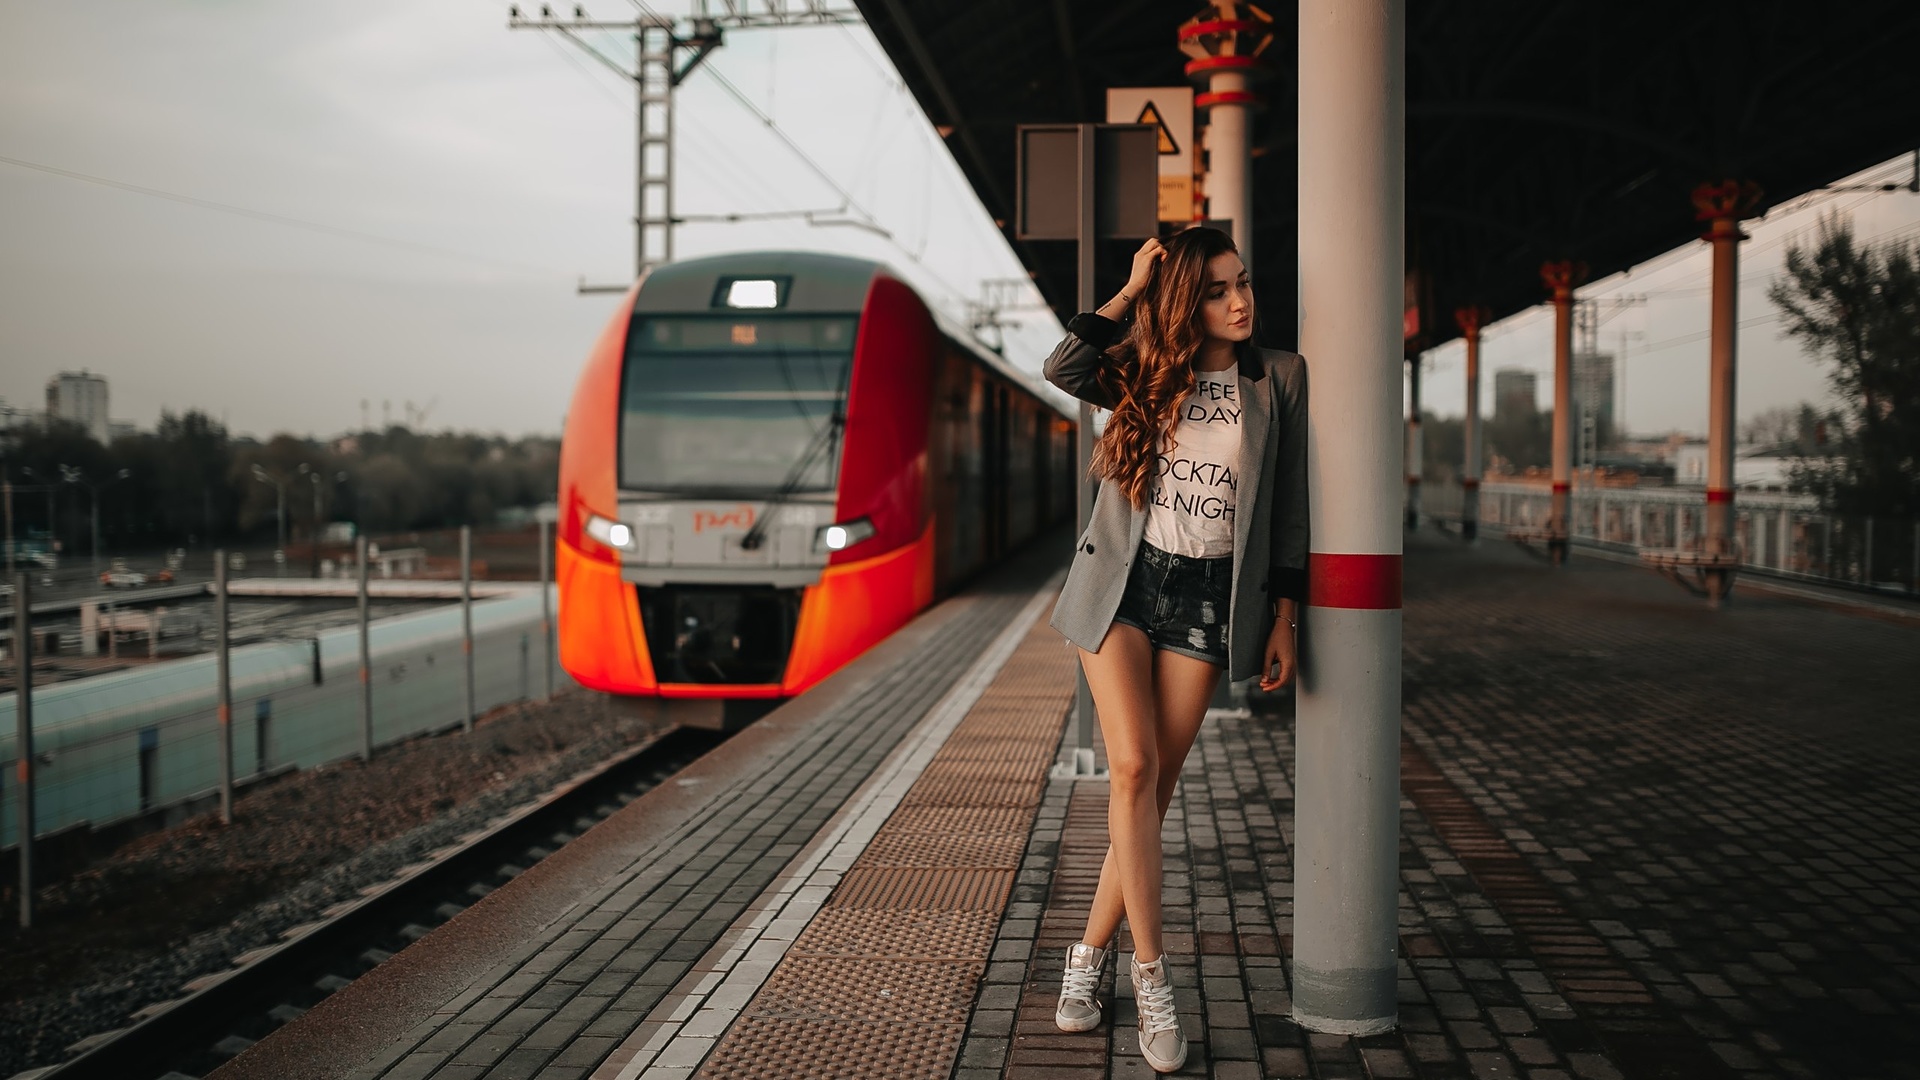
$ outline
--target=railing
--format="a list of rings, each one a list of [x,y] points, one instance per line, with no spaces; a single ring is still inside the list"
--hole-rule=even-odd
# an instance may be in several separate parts
[[[81,825],[97,828],[207,796],[220,788],[220,753],[215,656],[202,655],[35,689],[36,835],[47,835]],[[308,768],[357,755],[362,743],[357,627],[323,630],[312,638],[254,643],[232,649],[232,739],[236,781],[241,785],[287,768]],[[373,621],[370,626],[375,747],[460,725],[465,711],[463,633],[458,603]],[[473,607],[474,705],[481,711],[516,701],[540,698],[548,685],[572,685],[542,635],[542,607],[536,585],[477,603]],[[15,694],[0,694],[0,851],[17,844]]]
[[[1920,585],[1920,519],[1831,514],[1822,510],[1813,495],[1744,491],[1735,493],[1735,545],[1744,571],[1913,594]],[[1572,543],[1634,553],[1655,550],[1702,551],[1706,525],[1706,501],[1700,489],[1576,487],[1572,493],[1569,528]],[[1479,523],[1495,529],[1546,526],[1550,515],[1551,492],[1544,484],[1484,483],[1479,488]],[[1446,521],[1458,521],[1465,494],[1457,484],[1421,484],[1422,515]]]

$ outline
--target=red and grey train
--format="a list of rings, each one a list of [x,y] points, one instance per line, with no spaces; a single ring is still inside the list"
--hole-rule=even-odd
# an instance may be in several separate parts
[[[581,685],[619,695],[668,698],[772,699],[800,694],[882,639],[962,581],[1071,512],[1074,422],[1002,359],[947,327],[910,286],[881,264],[838,256],[786,252],[727,255],[663,265],[639,281],[592,349],[569,409],[560,464],[557,566],[561,662]]]

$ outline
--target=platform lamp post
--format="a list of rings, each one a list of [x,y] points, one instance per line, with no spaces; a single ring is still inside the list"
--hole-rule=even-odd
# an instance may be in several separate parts
[[[551,699],[554,693],[554,633],[551,602],[552,552],[552,524],[543,514],[539,519],[539,582],[541,601],[541,629],[543,645],[543,701]]]
[[[322,510],[322,488],[323,480],[319,471],[307,463],[301,463],[298,468],[298,474],[304,476],[309,480],[312,494],[312,512],[310,520],[310,577],[317,580],[319,576],[319,546]]]
[[[462,727],[463,733],[472,733],[477,710],[475,687],[475,664],[472,609],[472,526],[462,525],[460,531],[460,590],[462,621],[462,641],[464,680]]]
[[[267,484],[275,489],[277,498],[276,508],[277,532],[276,565],[281,573],[284,573],[284,554],[287,541],[286,524],[286,504],[287,484],[257,463],[251,467],[251,474],[257,481]]]
[[[34,481],[46,496],[47,512],[47,534],[50,554],[57,543],[57,524],[55,510],[55,489],[54,478],[38,474],[31,466],[23,466],[21,470],[24,477]]]
[[[1178,28],[1179,48],[1192,59],[1184,67],[1189,78],[1205,82],[1206,89],[1194,97],[1194,107],[1207,110],[1206,142],[1208,166],[1205,183],[1208,218],[1227,223],[1244,264],[1254,266],[1250,127],[1253,111],[1263,104],[1259,95],[1250,89],[1252,82],[1268,74],[1257,59],[1272,41],[1272,19],[1256,6],[1234,0],[1216,0]]]
[[[33,720],[31,597],[30,575],[23,572],[14,575],[14,611],[12,647],[16,670],[16,796],[17,864],[19,876],[19,925],[24,930],[32,927],[34,893],[32,860],[35,834]]]
[[[1401,711],[1402,431],[1405,273],[1405,0],[1299,0],[1298,13],[1299,342],[1310,371],[1309,486],[1313,532],[1308,560],[1308,603],[1301,609],[1296,723],[1293,1018],[1310,1031],[1348,1035],[1382,1034],[1397,1024],[1400,716]]]
[[[5,572],[10,579],[15,572],[16,566],[15,534],[13,510],[13,486],[11,480],[10,469],[0,474],[0,491],[4,497],[5,539]]]
[[[99,484],[93,484],[86,479],[82,468],[61,464],[60,468],[63,482],[86,488],[90,497],[90,563],[92,575],[97,582],[100,573],[98,559],[100,544],[99,513],[99,499],[101,491],[115,483],[131,477],[131,470],[121,469],[111,478]]]

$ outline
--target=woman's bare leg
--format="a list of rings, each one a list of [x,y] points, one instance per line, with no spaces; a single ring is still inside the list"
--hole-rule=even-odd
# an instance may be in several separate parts
[[[1154,877],[1151,950],[1143,945],[1142,919],[1130,919],[1136,954],[1150,959],[1160,954],[1158,826],[1166,814],[1182,768],[1216,688],[1221,669],[1213,664],[1164,650],[1152,652],[1155,760]],[[1110,834],[1114,839],[1106,853],[1083,941],[1105,948],[1110,943],[1123,916],[1135,909],[1125,902],[1115,848],[1119,834],[1113,829],[1112,816],[1120,800],[1117,785],[1114,800],[1110,805]],[[1110,774],[1114,768],[1113,746],[1109,735],[1108,750]],[[1102,711],[1103,736],[1109,730]],[[1089,668],[1089,688],[1095,677]],[[1133,627],[1115,627],[1135,632]]]

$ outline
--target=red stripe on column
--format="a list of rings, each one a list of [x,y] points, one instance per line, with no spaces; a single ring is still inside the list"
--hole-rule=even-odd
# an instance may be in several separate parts
[[[1707,489],[1706,494],[1706,501],[1710,504],[1732,502],[1732,491],[1725,489]]]
[[[1402,556],[1397,554],[1356,554],[1310,553],[1308,565],[1308,604],[1315,607],[1358,609],[1398,609],[1402,607]]]
[[[1570,482],[1559,482],[1557,481],[1552,483],[1552,489],[1553,493],[1570,492]]]

